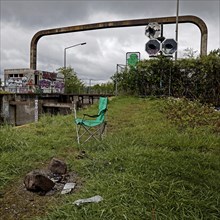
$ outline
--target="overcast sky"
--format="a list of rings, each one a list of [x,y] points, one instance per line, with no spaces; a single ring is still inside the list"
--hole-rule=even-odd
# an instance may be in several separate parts
[[[176,0],[116,1],[76,1],[30,0],[24,1],[0,0],[0,74],[3,74],[4,69],[19,68],[29,68],[30,64],[30,43],[34,34],[40,30],[61,27],[110,21],[171,16],[176,16]],[[86,45],[75,47],[67,50],[67,66],[71,65],[77,73],[79,77],[87,83],[92,78],[92,84],[108,81],[111,76],[115,73],[116,68],[116,64],[125,64],[126,56],[126,52],[139,51],[141,54],[141,59],[147,59],[149,58],[145,50],[145,44],[149,40],[145,35],[145,26],[135,27],[97,30],[57,35],[44,37],[39,40],[38,47],[38,56],[37,69],[47,71],[55,71],[64,65],[64,48],[73,45],[83,42],[87,42]],[[199,17],[204,20],[208,28],[208,51],[215,49],[220,48],[220,0],[180,0],[180,4],[179,15],[194,15]],[[189,47],[194,49],[200,51],[200,39],[201,35],[198,27],[192,24],[179,24],[179,56],[183,56],[183,50]],[[175,25],[164,25],[164,36],[167,38],[175,38]]]

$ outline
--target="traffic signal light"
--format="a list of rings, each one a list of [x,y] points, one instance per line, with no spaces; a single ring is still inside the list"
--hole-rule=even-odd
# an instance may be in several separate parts
[[[156,39],[152,39],[148,41],[145,46],[145,51],[151,56],[155,56],[159,54],[159,52],[163,52],[161,53],[166,56],[170,56],[171,55],[177,51],[177,42],[173,39],[164,39],[162,43],[158,40]]]
[[[162,47],[161,49],[164,55],[171,55],[177,51],[177,42],[173,39],[165,39],[162,43]]]
[[[155,23],[150,23],[146,26],[145,31],[145,35],[151,39],[147,42],[145,46],[145,50],[149,55],[153,57],[158,55],[159,54],[166,56],[170,56],[177,51],[177,42],[173,39],[165,39],[165,37],[163,35],[163,26],[164,25],[153,22]]]
[[[159,24],[155,22],[151,23],[150,23],[146,26],[145,31],[145,35],[151,39],[155,39],[159,37],[161,34],[161,28]]]
[[[148,41],[145,46],[145,50],[149,55],[154,56],[158,54],[158,53],[161,49],[161,43],[156,39],[152,39]]]

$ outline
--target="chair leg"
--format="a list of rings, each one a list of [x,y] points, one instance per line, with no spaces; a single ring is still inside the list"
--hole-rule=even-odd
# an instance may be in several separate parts
[[[100,141],[96,138],[95,134],[96,134],[98,130],[94,131],[95,132],[90,132],[90,129],[87,129],[87,128],[83,126],[85,130],[89,133],[90,136],[84,141],[84,143],[87,142],[90,138],[94,138],[96,141]]]
[[[102,126],[102,129],[100,131],[100,139],[103,140],[103,136],[105,135],[106,129],[107,125],[106,127],[106,122],[104,122]]]
[[[77,139],[77,143],[80,144],[79,133],[80,126],[78,130],[77,125],[76,123],[76,129]]]
[[[80,139],[86,132],[90,133],[89,130],[90,129],[88,129],[82,125],[78,125],[78,126],[77,128],[77,124],[76,126],[77,140],[78,144],[80,144]],[[86,130],[84,131],[80,134],[81,127],[82,127]]]
[[[78,128],[76,124],[76,126],[77,139],[77,143],[80,144],[80,139],[86,132],[90,133],[89,130],[90,129],[85,129],[87,128],[82,125],[78,125]],[[81,127],[82,127],[86,130],[84,131],[80,134]]]
[[[92,129],[90,126],[89,128],[85,126],[80,124],[78,129],[76,124],[77,141],[79,145],[80,143],[80,138],[83,137],[84,134],[88,134],[89,135],[86,140],[82,142],[81,140],[81,143],[85,143],[86,142],[91,138],[92,138],[97,141],[99,141],[103,139],[103,134],[105,130],[106,126],[106,122],[102,123],[100,126],[99,125],[95,131],[92,131]],[[81,128],[81,126],[84,128],[84,132],[80,132]]]

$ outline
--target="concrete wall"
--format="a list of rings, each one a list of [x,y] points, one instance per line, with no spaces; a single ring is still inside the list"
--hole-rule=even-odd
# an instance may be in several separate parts
[[[30,97],[24,97],[24,95],[20,95],[8,94],[6,95],[0,95],[0,104],[1,108],[0,121],[2,123],[14,125],[20,125],[32,122],[34,121],[34,102],[35,98],[34,96]]]
[[[10,102],[9,109],[10,116],[9,120],[10,122],[8,123],[15,125],[21,125],[33,122],[35,118],[35,104],[34,100],[27,100],[29,101],[21,102],[23,101],[15,102]]]
[[[9,108],[10,110],[9,100],[13,100],[13,95],[9,95],[5,96],[4,95],[0,95],[0,121],[2,123],[10,123],[10,112]]]
[[[39,95],[35,94],[0,94],[0,124],[9,124],[17,126],[33,122],[35,121],[35,118],[45,113],[56,114],[70,114],[72,110],[74,103],[77,107],[79,109],[86,105],[90,105],[97,102],[99,99],[100,95],[80,95],[48,94]],[[35,100],[38,100],[38,105],[36,106]]]

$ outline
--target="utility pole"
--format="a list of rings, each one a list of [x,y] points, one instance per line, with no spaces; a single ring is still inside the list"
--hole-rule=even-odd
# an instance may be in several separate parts
[[[178,29],[179,15],[179,0],[177,0],[176,15],[176,39],[175,39],[177,43],[177,49],[175,53],[175,61],[177,61],[178,49]]]
[[[115,95],[118,96],[118,66],[119,66],[117,63],[116,68],[116,77],[115,90]]]
[[[118,96],[118,80],[119,68],[124,69],[128,68],[127,67],[127,65],[121,64],[117,64],[116,67],[116,75],[115,90],[115,95]]]
[[[91,85],[92,79],[89,79],[89,94],[91,93],[91,89],[92,83]]]

